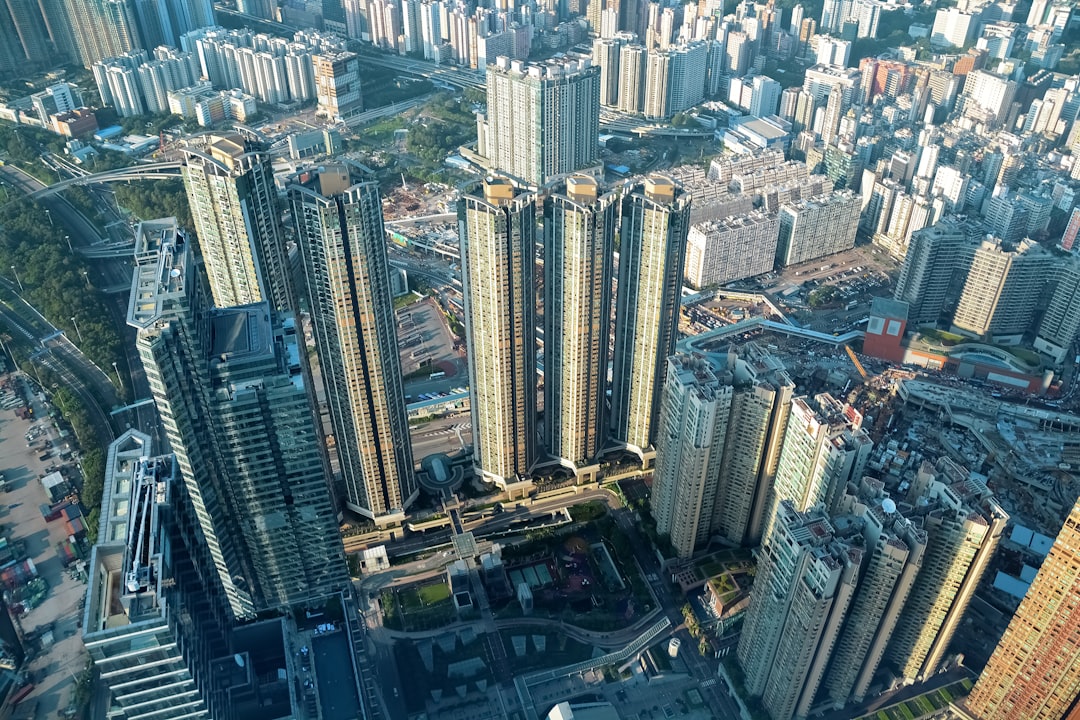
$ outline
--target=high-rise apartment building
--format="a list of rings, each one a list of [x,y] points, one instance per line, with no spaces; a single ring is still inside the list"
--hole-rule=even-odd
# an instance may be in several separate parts
[[[983,70],[976,70],[967,74],[960,98],[965,116],[981,121],[993,126],[1004,122],[1017,92],[1017,83],[1005,77]]]
[[[660,404],[660,395],[667,358],[674,353],[678,332],[681,284],[691,201],[690,195],[668,177],[654,174],[630,189],[623,199],[619,272],[616,302],[611,408],[612,439],[648,462],[651,456]]]
[[[182,172],[200,250],[205,266],[215,307],[228,307],[266,301],[276,309],[292,308],[291,274],[289,270],[270,158],[258,145],[235,134],[213,135],[200,136],[183,147],[184,164]]]
[[[778,505],[775,523],[759,558],[758,569],[737,653],[745,675],[747,692],[759,698],[774,720],[786,720],[807,716],[825,672],[831,651],[849,608],[858,580],[863,551],[859,546],[838,539],[825,511],[819,507],[800,514],[788,500]]]
[[[131,429],[109,445],[99,538],[90,555],[86,606],[83,611],[82,640],[114,702],[130,718],[160,718],[167,719],[225,717],[221,693],[216,691],[211,660],[226,655],[225,627],[216,616],[207,595],[213,590],[205,585],[196,570],[198,548],[182,529],[191,509],[173,456],[152,456],[150,437]]]
[[[176,458],[198,522],[197,539],[211,558],[204,566],[222,592],[232,618],[248,619],[260,611],[312,601],[347,588],[348,574],[327,481],[323,454],[302,372],[297,330],[291,316],[278,321],[266,302],[229,308],[213,308],[189,242],[173,227],[137,236],[137,258],[128,321],[137,331],[137,346],[169,444]]]
[[[380,195],[377,183],[364,180],[358,168],[345,164],[330,164],[298,173],[288,189],[296,230],[320,372],[329,411],[340,475],[340,488],[346,507],[381,524],[400,521],[402,514],[418,493],[405,406]]]
[[[947,220],[913,232],[894,292],[894,299],[909,303],[908,322],[915,325],[935,325],[944,309],[956,276],[966,277],[975,248],[963,226]]]
[[[596,38],[593,43],[593,64],[600,68],[600,105],[618,107],[619,86],[620,52],[624,44],[623,40],[617,37]]]
[[[657,432],[657,449],[653,491],[651,498],[652,511],[657,523],[657,532],[669,538],[673,549],[679,557],[688,557],[710,537],[711,513],[715,500],[724,444],[730,417],[733,386],[727,377],[721,383],[710,360],[700,356],[674,355],[668,359]]]
[[[618,109],[623,112],[632,113],[639,113],[643,111],[644,105],[645,73],[648,54],[644,46],[633,44],[628,44],[620,47],[619,62],[619,78]]]
[[[492,169],[531,185],[542,185],[554,177],[590,167],[598,163],[599,112],[601,89],[601,69],[587,57],[574,56],[566,59],[533,64],[501,57],[487,69],[487,148],[479,148],[487,158]]]
[[[1076,717],[1080,710],[1080,638],[1077,633],[1080,622],[1080,571],[1080,500],[1073,507],[1041,567],[965,704],[973,715],[984,720],[1053,720]]]
[[[812,398],[798,397],[792,401],[771,493],[772,500],[764,521],[766,538],[776,509],[782,501],[789,500],[799,512],[820,504],[828,510],[834,510],[848,483],[861,477],[872,448],[872,441],[861,427],[862,417],[854,408],[825,393]]]
[[[856,545],[861,541],[864,552],[857,593],[849,611],[847,619],[832,651],[829,667],[822,688],[838,708],[850,699],[858,702],[865,698],[919,570],[927,545],[927,534],[921,526],[898,511],[897,504],[885,493],[882,481],[864,477],[850,484],[834,516],[834,525],[840,529],[840,536]]]
[[[121,55],[142,46],[138,34],[133,0],[64,0],[73,33],[78,57],[84,67],[89,68],[96,62],[104,58]]]
[[[360,78],[360,60],[356,54],[346,51],[326,52],[312,56],[314,72],[315,93],[318,105],[318,113],[333,122],[340,122],[364,110],[364,104]]]
[[[972,39],[976,30],[980,23],[980,15],[964,12],[956,7],[939,9],[936,13],[930,37],[932,45],[936,47],[945,47],[954,46],[960,49]]]
[[[701,288],[747,278],[769,272],[773,269],[779,230],[779,218],[775,214],[758,211],[694,224],[688,234],[685,267],[685,278],[692,287]]]
[[[508,178],[489,177],[485,180],[480,194],[464,194],[458,205],[458,221],[461,256],[464,309],[470,380],[472,427],[474,442],[473,468],[479,476],[506,489],[528,485],[527,479],[538,457],[537,419],[535,243],[535,195],[518,190]]]
[[[1066,360],[1074,343],[1080,335],[1080,257],[1073,255],[1067,258],[1056,260],[1053,269],[1054,290],[1040,322],[1034,343],[1035,349],[1050,356],[1056,364],[1060,364]]]
[[[808,199],[782,206],[779,213],[779,234],[777,248],[777,263],[782,266],[792,265],[851,249],[854,245],[860,217],[860,197],[847,190],[840,190],[828,195]]]
[[[19,65],[34,67],[48,66],[53,60],[50,39],[43,16],[43,7],[33,0],[6,0],[0,7],[0,37],[4,42],[5,48],[0,51],[0,63],[7,72],[25,69]],[[5,63],[5,57],[11,58]]]
[[[979,337],[993,336],[1002,341],[1018,340],[1030,327],[1039,304],[1042,291],[1052,271],[1053,255],[1032,240],[1025,240],[1013,250],[1006,250],[998,239],[983,240],[975,251],[952,323],[953,331]]]
[[[993,498],[984,481],[946,458],[942,458],[934,465],[924,462],[911,486],[907,500],[914,508],[908,516],[920,523],[927,534],[927,547],[917,576],[897,621],[883,661],[899,677],[909,681],[927,678],[938,670],[947,648],[969,602],[996,549],[1009,517]]]
[[[571,176],[545,200],[544,327],[544,443],[546,451],[579,474],[594,464],[607,438],[606,409],[606,385],[610,334],[612,266],[618,199],[616,193],[600,194],[597,182],[589,176]]]
[[[779,361],[755,345],[749,344],[723,355],[675,355],[668,359],[657,439],[656,468],[652,501],[659,531],[668,535],[678,555],[687,556],[708,539],[718,534],[733,544],[756,544],[779,451],[794,386]]]

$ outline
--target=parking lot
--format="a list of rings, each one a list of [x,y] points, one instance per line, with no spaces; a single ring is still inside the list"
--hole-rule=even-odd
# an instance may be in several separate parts
[[[429,297],[400,309],[396,312],[398,342],[407,403],[419,402],[421,394],[432,396],[468,385],[467,366],[463,350],[454,350],[454,338],[450,331],[445,316],[435,300]]]
[[[0,463],[6,483],[0,517],[3,533],[11,544],[22,544],[26,555],[48,588],[43,601],[20,618],[18,622],[27,652],[24,673],[35,686],[20,703],[30,717],[42,718],[63,716],[72,704],[75,679],[84,669],[87,657],[81,642],[80,631],[86,586],[73,570],[66,569],[56,547],[67,539],[68,533],[63,520],[46,521],[39,507],[50,501],[39,479],[57,462],[51,454],[65,450],[65,443],[47,418],[48,407],[33,399],[34,419],[20,419],[13,408],[0,410]],[[32,428],[41,428],[34,439],[38,446],[50,441],[49,458],[42,459],[45,450],[28,447],[27,437]],[[15,380],[25,389],[25,381],[20,377]]]

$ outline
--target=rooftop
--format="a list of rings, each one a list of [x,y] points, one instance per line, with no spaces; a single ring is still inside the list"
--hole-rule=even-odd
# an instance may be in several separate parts
[[[166,304],[184,296],[191,277],[191,270],[187,242],[183,234],[174,230],[170,233],[163,233],[158,236],[159,245],[156,253],[146,253],[134,272],[133,285],[128,308],[128,324],[138,329],[146,329],[158,322],[166,308]]]

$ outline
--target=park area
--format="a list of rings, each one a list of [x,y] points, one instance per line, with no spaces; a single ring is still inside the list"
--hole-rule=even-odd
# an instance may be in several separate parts
[[[381,596],[382,610],[386,627],[397,630],[410,631],[419,631],[435,629],[446,625],[456,620],[458,616],[451,595],[449,585],[442,576],[433,580],[386,589]]]
[[[511,593],[510,597],[492,598],[492,606],[499,618],[516,617],[526,614],[558,620],[589,630],[608,631],[631,625],[652,609],[652,599],[642,579],[626,538],[610,519],[605,517],[586,527],[579,527],[565,534],[545,533],[522,544],[504,548],[503,552]],[[518,597],[518,589],[526,584],[532,596],[532,612],[524,611]]]

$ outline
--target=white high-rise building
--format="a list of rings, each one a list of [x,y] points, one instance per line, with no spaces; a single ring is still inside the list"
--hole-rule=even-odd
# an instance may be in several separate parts
[[[938,671],[950,642],[981,579],[995,553],[1009,517],[995,500],[982,479],[944,457],[934,465],[924,460],[906,499],[915,510],[908,517],[918,518],[927,534],[927,547],[917,576],[897,621],[882,663],[898,676],[909,682],[927,678]]]
[[[827,394],[819,394],[813,398],[797,397],[792,402],[771,494],[770,510],[765,517],[765,537],[769,536],[769,528],[777,509],[783,501],[790,501],[798,512],[820,504],[831,511],[842,496],[847,483],[860,478],[866,466],[872,446],[870,438],[861,427],[862,417],[855,409]]]
[[[752,92],[749,108],[749,115],[760,118],[775,115],[778,110],[782,89],[780,83],[766,76],[760,75],[754,77],[751,84]]]
[[[744,215],[738,215],[694,224],[689,230],[685,266],[685,278],[690,285],[696,288],[702,288],[743,279],[770,272],[774,265],[779,229],[779,217],[771,213],[754,211]]]
[[[1064,259],[1057,260],[1053,270],[1054,291],[1040,323],[1034,343],[1035,349],[1050,356],[1056,364],[1060,364],[1066,360],[1073,345],[1080,335],[1080,257],[1074,254]]]
[[[971,13],[961,11],[958,7],[937,9],[930,37],[931,43],[934,47],[942,48],[950,46],[961,48],[966,45],[972,40],[979,25],[979,16]]]
[[[737,652],[745,676],[747,692],[759,698],[773,720],[788,720],[807,717],[857,587],[863,551],[859,545],[839,539],[823,508],[814,508],[800,513],[788,500],[778,505],[775,523],[761,550],[757,572]]]
[[[1042,291],[1050,276],[1054,263],[1053,255],[1032,240],[1024,240],[1013,250],[1006,250],[998,239],[984,240],[975,251],[952,323],[953,331],[978,337],[992,336],[999,342],[1017,342],[1030,327],[1038,307]]]
[[[941,222],[913,233],[894,292],[894,299],[908,303],[908,322],[913,326],[936,324],[945,307],[947,296],[955,273],[967,274],[974,248],[962,226],[947,222]]]
[[[486,155],[493,169],[530,184],[541,185],[554,177],[590,167],[598,163],[599,112],[601,89],[601,70],[587,57],[574,56],[533,65],[503,57],[487,69],[487,142]]]
[[[813,198],[782,206],[779,213],[780,229],[777,250],[777,262],[784,267],[844,251],[853,247],[860,217],[860,197],[847,190],[840,190],[828,195]]]
[[[712,528],[711,516],[716,496],[725,439],[728,431],[734,387],[729,378],[719,381],[710,362],[703,357],[676,355],[668,359],[658,424],[656,462],[651,503],[659,534],[668,536],[678,557],[689,557],[698,546],[707,542]]]

